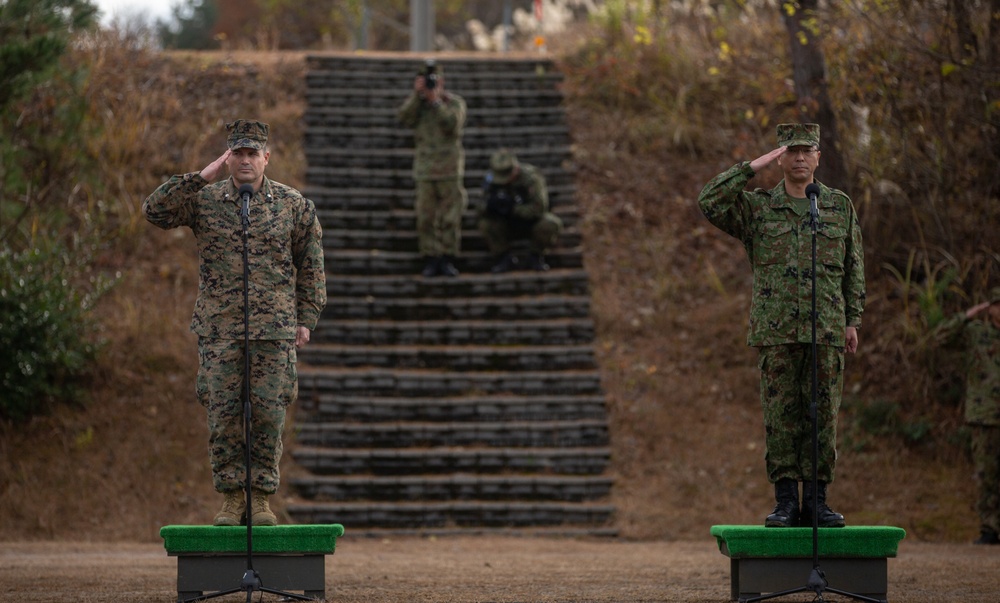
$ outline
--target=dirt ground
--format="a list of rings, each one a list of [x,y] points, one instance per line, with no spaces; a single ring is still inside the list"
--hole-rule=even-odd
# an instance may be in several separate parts
[[[685,603],[729,601],[729,559],[720,554],[711,536],[702,541],[632,542],[618,540],[473,537],[373,539],[351,540],[347,534],[338,541],[336,555],[326,557],[326,601],[338,603],[385,602],[668,602]],[[176,600],[176,562],[159,544],[56,542],[32,543],[0,542],[0,600],[12,602],[79,603],[167,603]],[[1000,547],[910,542],[902,541],[897,557],[888,561],[889,601],[902,603],[1000,602]],[[814,601],[817,594],[810,591],[773,600]],[[246,601],[246,592],[213,599],[217,601]],[[252,600],[279,601],[279,596],[257,592]],[[845,597],[824,591],[822,601],[847,601]]]

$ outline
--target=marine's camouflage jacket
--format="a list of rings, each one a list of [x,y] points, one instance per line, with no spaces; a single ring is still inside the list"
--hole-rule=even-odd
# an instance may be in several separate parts
[[[812,281],[812,238],[808,202],[803,204],[786,195],[783,180],[772,190],[744,190],[745,185],[755,174],[748,162],[741,162],[712,179],[704,188],[699,197],[700,209],[711,223],[741,241],[746,249],[753,273],[753,288],[747,345],[762,346],[811,342]],[[818,200],[820,226],[817,231],[816,287],[817,344],[843,346],[846,326],[860,327],[865,303],[865,288],[862,237],[855,210],[849,198],[842,192],[817,183],[821,190]]]
[[[418,181],[429,180],[443,180],[463,177],[465,160],[462,139],[463,130],[466,119],[466,103],[460,96],[447,92],[438,104],[428,103],[415,93],[411,94],[398,111],[398,117],[402,124],[414,129],[415,154],[413,164],[413,178]]]
[[[249,256],[249,329],[251,339],[294,339],[297,325],[313,330],[327,301],[321,228],[313,203],[294,189],[265,177],[261,189],[250,199]],[[211,184],[195,172],[171,177],[143,202],[143,212],[149,222],[165,230],[188,225],[195,235],[199,251],[199,288],[190,329],[199,336],[228,339],[243,339],[243,233],[239,193],[231,178]]]
[[[945,338],[946,342],[961,342],[963,346],[965,369],[965,419],[967,423],[992,426],[1000,426],[1000,330],[987,319],[967,318],[964,311],[942,322],[936,329],[937,333]]]

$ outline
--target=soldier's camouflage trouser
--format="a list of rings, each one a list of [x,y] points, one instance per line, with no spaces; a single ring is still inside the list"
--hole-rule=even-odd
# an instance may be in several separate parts
[[[209,434],[209,453],[215,489],[221,493],[245,488],[245,434],[243,398],[244,341],[202,337],[198,341],[199,365],[196,387],[198,399],[207,410]],[[297,397],[296,351],[293,340],[250,340],[251,465],[251,487],[273,494],[279,485],[279,463],[283,449],[281,438],[283,432],[286,409]]]
[[[460,250],[462,215],[467,205],[467,193],[457,177],[453,179],[420,181],[416,182],[416,198],[415,205],[419,251],[423,256],[436,257],[447,255],[457,256]]]
[[[498,254],[509,250],[511,239],[526,239],[530,242],[529,247],[531,252],[542,254],[549,248],[555,245],[562,230],[562,223],[559,217],[547,211],[540,219],[533,221],[496,217],[486,214],[481,217],[478,226],[493,254]]]
[[[812,465],[813,445],[810,407],[812,399],[812,361],[811,344],[788,344],[760,347],[759,366],[761,374],[760,394],[764,420],[766,450],[765,463],[769,481],[773,483],[783,478],[804,481],[812,479]],[[817,345],[817,375],[818,479],[829,483],[833,481],[836,458],[836,428],[843,387],[844,350],[840,347]]]
[[[972,424],[972,454],[979,490],[977,509],[983,527],[991,530],[1000,533],[1000,426]]]

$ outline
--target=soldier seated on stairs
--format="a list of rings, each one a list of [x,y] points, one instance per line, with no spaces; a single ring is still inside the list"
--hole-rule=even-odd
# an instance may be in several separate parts
[[[514,153],[507,149],[502,149],[491,155],[490,170],[486,175],[484,183],[483,205],[480,209],[479,229],[486,240],[491,252],[497,256],[492,272],[501,273],[515,269],[519,263],[511,251],[510,240],[515,239],[526,239],[530,242],[526,268],[541,271],[550,269],[544,258],[545,250],[556,243],[563,228],[560,218],[548,210],[548,196],[544,178],[540,171],[530,164],[520,163]]]

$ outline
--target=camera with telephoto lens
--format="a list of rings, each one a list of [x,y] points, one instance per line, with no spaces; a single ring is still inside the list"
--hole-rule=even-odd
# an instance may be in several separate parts
[[[426,61],[423,78],[424,77],[425,88],[430,89],[435,89],[437,85],[439,76],[437,72],[437,67],[433,59]]]

